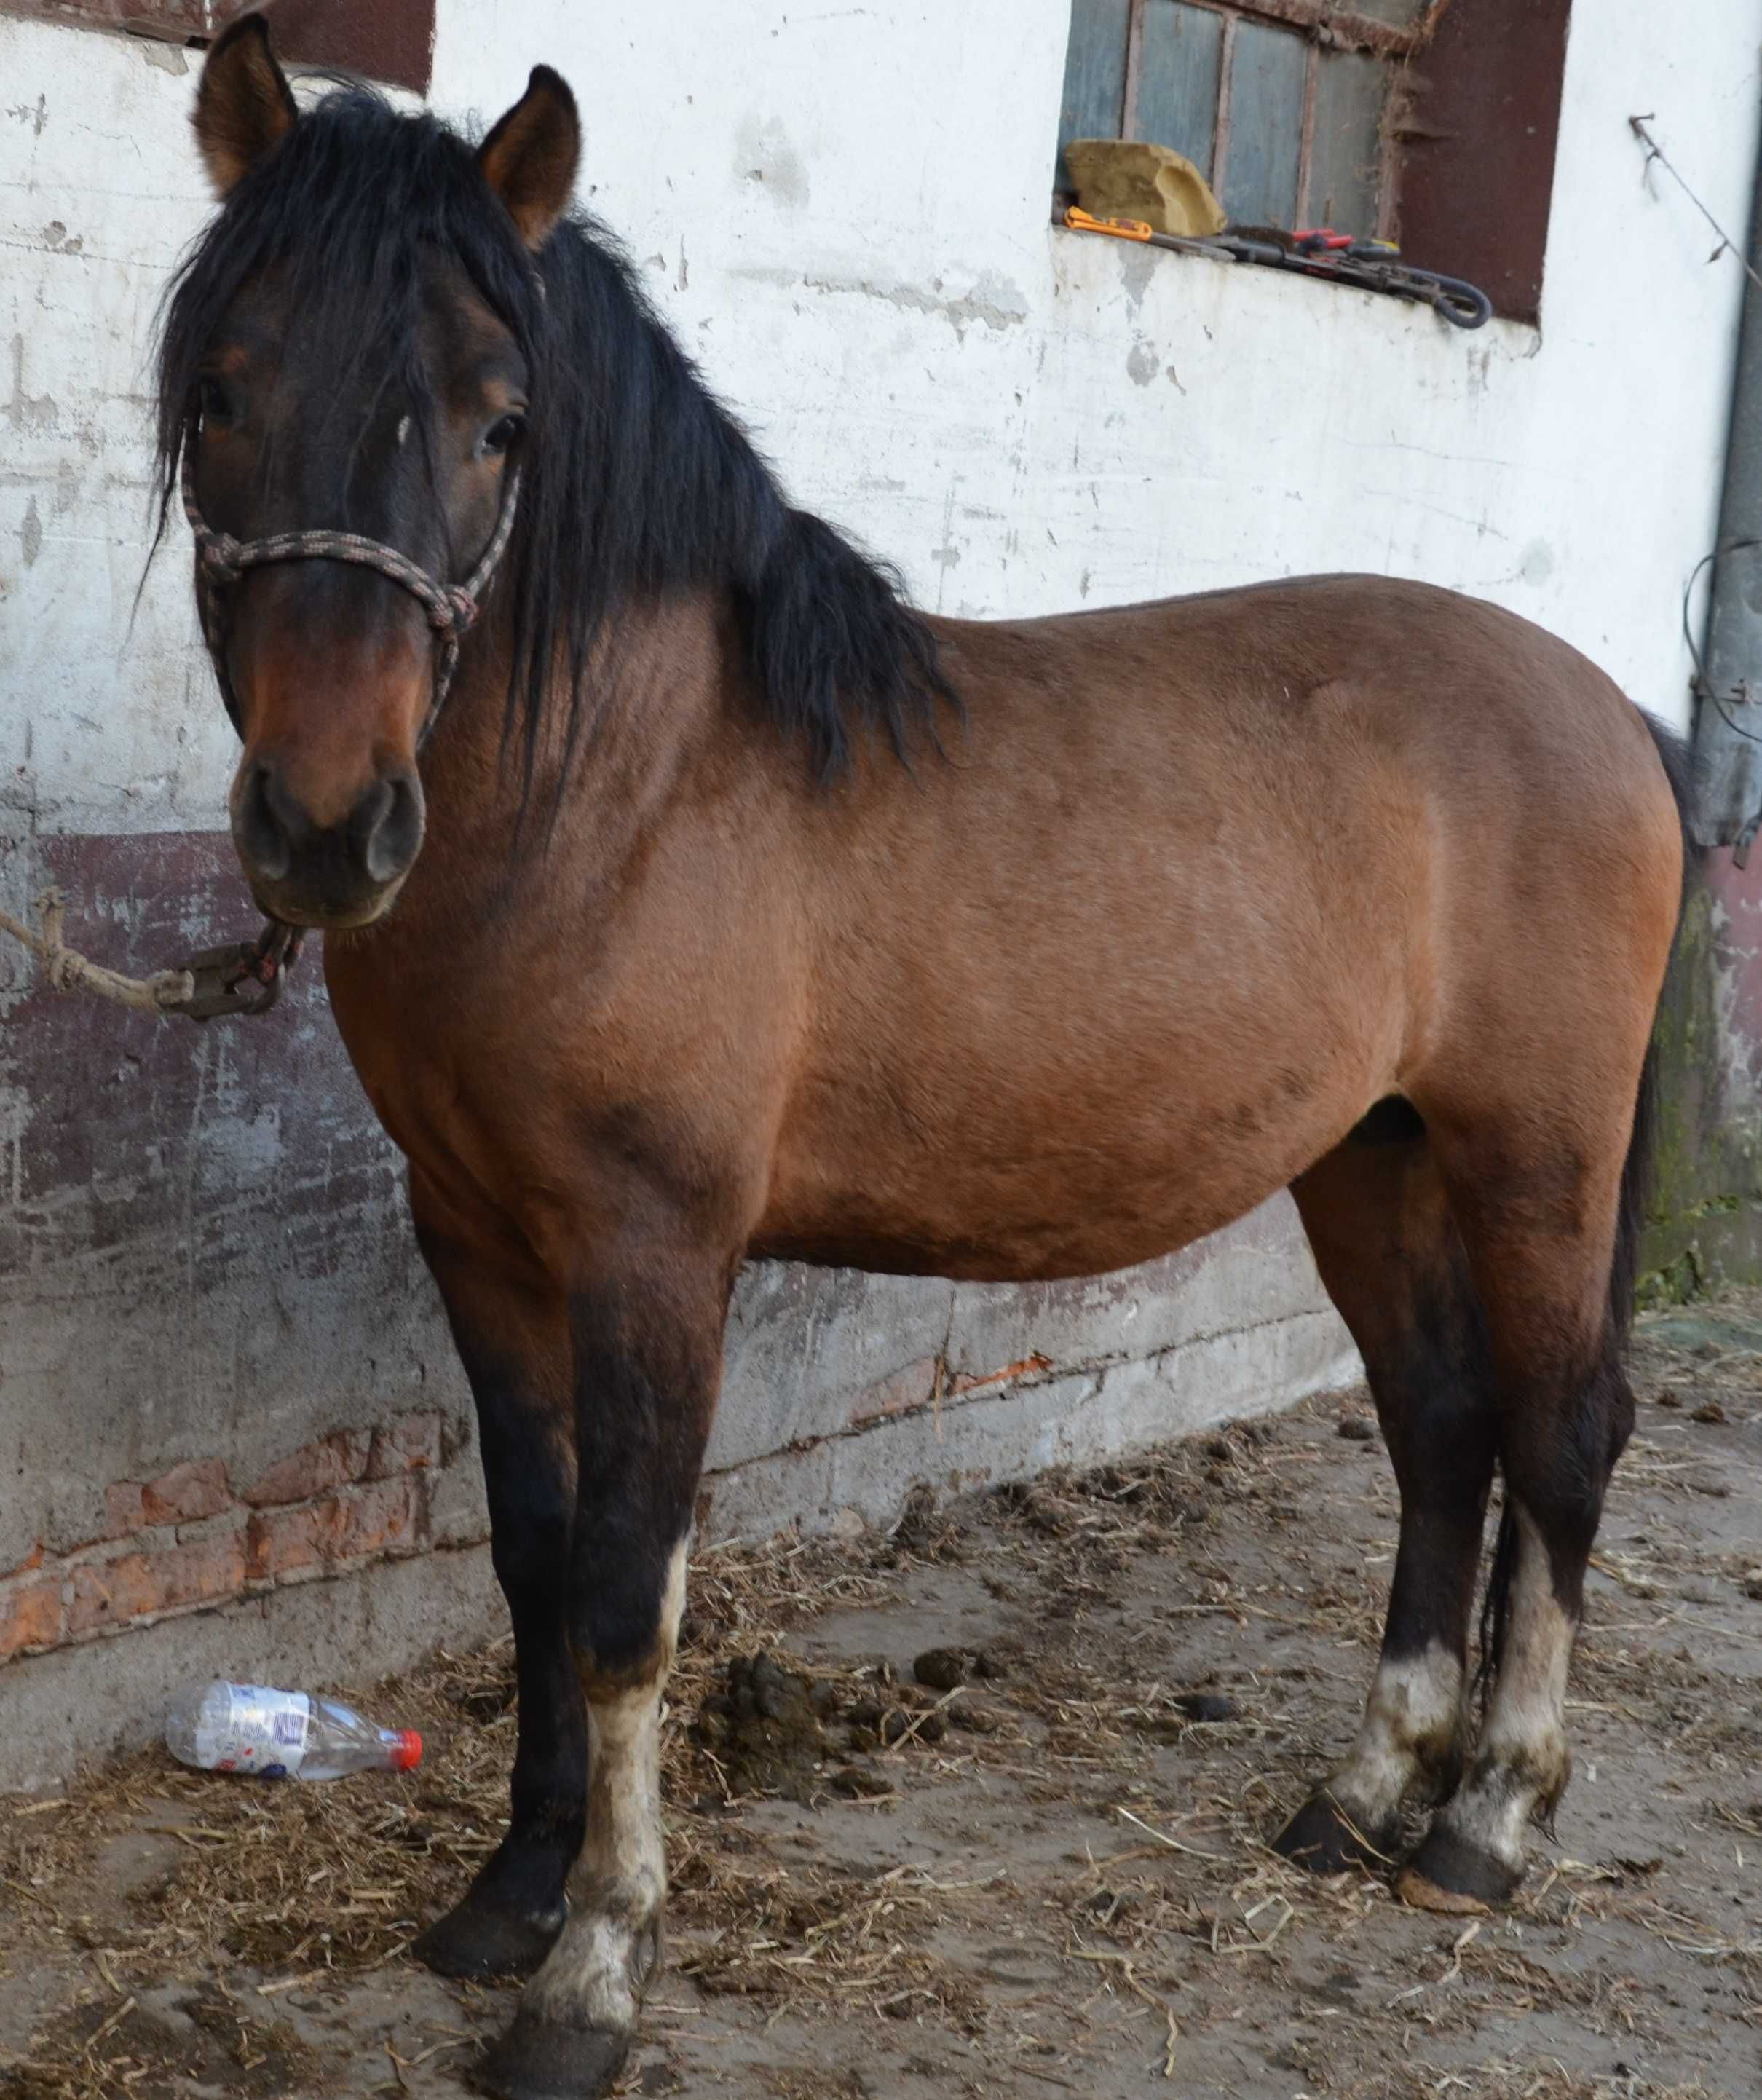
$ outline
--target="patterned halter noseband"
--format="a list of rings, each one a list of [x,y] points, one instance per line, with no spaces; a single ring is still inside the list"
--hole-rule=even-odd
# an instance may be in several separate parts
[[[362,536],[328,528],[289,532],[243,541],[210,527],[200,513],[196,494],[192,448],[186,442],[182,464],[182,498],[198,551],[198,602],[205,636],[227,708],[236,728],[240,728],[240,712],[226,666],[227,633],[221,593],[252,567],[287,560],[329,559],[372,567],[419,600],[441,645],[429,708],[417,740],[418,750],[431,735],[452,682],[462,639],[478,618],[484,593],[509,543],[518,510],[520,478],[518,468],[505,485],[496,526],[481,558],[461,585],[443,583],[395,548]]]

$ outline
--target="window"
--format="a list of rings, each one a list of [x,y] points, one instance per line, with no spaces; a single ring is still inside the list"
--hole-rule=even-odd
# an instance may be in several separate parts
[[[253,0],[258,10],[270,15],[278,53],[290,64],[332,66],[354,71],[375,80],[425,93],[429,84],[434,26],[434,0]],[[127,31],[183,42],[205,44],[253,4],[253,0],[0,0],[0,11]]]
[[[1287,228],[1328,226],[1362,236],[1399,240],[1411,260],[1482,285],[1500,315],[1537,318],[1570,0],[1359,0],[1351,9],[1315,0],[1073,0],[1055,183],[1070,195],[1063,149],[1074,138],[1124,138],[1167,145],[1193,161],[1235,224]]]

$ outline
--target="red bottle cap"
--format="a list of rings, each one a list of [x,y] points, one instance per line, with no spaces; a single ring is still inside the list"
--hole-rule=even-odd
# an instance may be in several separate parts
[[[391,1753],[390,1769],[401,1771],[412,1770],[420,1763],[423,1750],[422,1737],[417,1731],[405,1730],[398,1732],[397,1742]]]

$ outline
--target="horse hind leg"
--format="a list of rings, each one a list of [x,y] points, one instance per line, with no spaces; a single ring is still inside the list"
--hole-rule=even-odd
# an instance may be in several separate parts
[[[1404,1101],[1390,1099],[1293,1186],[1323,1280],[1361,1352],[1402,1497],[1399,1542],[1381,1655],[1359,1734],[1345,1760],[1320,1784],[1274,1842],[1281,1853],[1320,1873],[1391,1864],[1400,1846],[1404,1811],[1436,1805],[1456,1786],[1467,1742],[1467,1649],[1495,1452],[1495,1415],[1484,1326],[1461,1242],[1422,1122]]]
[[[1475,1910],[1509,1900],[1523,1878],[1525,1826],[1550,1819],[1571,1774],[1564,1720],[1568,1665],[1583,1608],[1584,1580],[1610,1474],[1633,1424],[1633,1401],[1621,1360],[1628,1283],[1614,1254],[1618,1210],[1632,1211],[1631,1185],[1624,1204],[1620,1155],[1562,1140],[1561,1123],[1535,1122],[1513,1142],[1455,1141],[1444,1163],[1487,1321],[1498,1403],[1498,1447],[1506,1500],[1490,1593],[1492,1685],[1473,1763],[1396,1886],[1404,1899],[1432,1909]],[[1625,1131],[1625,1118],[1612,1109],[1604,1130]]]

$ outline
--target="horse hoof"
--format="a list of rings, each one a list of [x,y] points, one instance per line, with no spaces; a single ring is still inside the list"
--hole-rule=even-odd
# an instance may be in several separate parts
[[[436,1974],[467,1979],[528,1975],[541,1965],[562,1931],[567,1916],[566,1905],[551,1912],[529,1914],[468,1897],[422,1932],[411,1945],[412,1956]]]
[[[626,2063],[633,2037],[629,2032],[572,2027],[518,2016],[506,2033],[488,2049],[478,2073],[477,2084],[493,2100],[599,2100],[610,2091]]]
[[[1410,1906],[1450,1915],[1482,1915],[1509,1904],[1523,1878],[1521,1865],[1515,1868],[1482,1848],[1466,1842],[1447,1830],[1434,1826],[1417,1854],[1396,1879],[1394,1890],[1399,1899]]]
[[[1355,1868],[1384,1870],[1392,1864],[1394,1847],[1399,1840],[1399,1826],[1392,1821],[1385,1827],[1363,1828],[1326,1788],[1321,1788],[1308,1799],[1272,1841],[1273,1849],[1289,1860],[1320,1876],[1330,1876]]]

